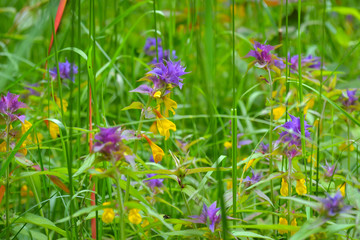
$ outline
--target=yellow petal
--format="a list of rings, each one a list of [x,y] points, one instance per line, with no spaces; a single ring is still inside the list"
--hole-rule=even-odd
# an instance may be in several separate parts
[[[342,196],[345,197],[346,193],[346,183],[342,183],[344,184],[340,185],[338,189],[339,189]]]
[[[224,146],[227,150],[228,149],[232,147],[232,143],[228,141],[227,140],[224,144]]]
[[[170,111],[174,114],[175,114],[175,110],[173,109],[177,109],[177,103],[174,101],[169,97],[165,96],[163,99],[165,106],[165,116],[168,117],[169,115],[169,111]]]
[[[161,96],[161,91],[156,91],[153,95],[154,98],[160,98]]]
[[[281,187],[280,192],[280,194],[283,196],[288,196],[289,192],[289,189],[287,181],[283,178],[282,179]]]
[[[23,135],[25,133],[31,128],[32,124],[26,120],[25,119],[24,123],[20,124],[22,125],[21,129]]]
[[[176,131],[176,125],[172,122],[169,120],[165,118],[157,111],[155,111],[155,112],[157,116],[157,127],[160,135],[165,136],[165,140],[167,140],[170,136],[170,130]]]
[[[62,103],[63,111],[65,112],[67,111],[68,103],[65,99],[62,99]],[[59,98],[55,96],[55,101],[59,108],[61,109],[61,102],[60,98]]]
[[[108,208],[104,209],[104,211],[102,215],[102,221],[107,224],[111,223],[112,222],[113,222],[115,215],[114,210],[111,208]]]
[[[297,182],[296,187],[296,191],[298,194],[299,195],[303,195],[307,193],[307,188],[305,184],[305,179],[298,179]]]
[[[163,150],[153,142],[145,135],[143,135],[149,144],[152,151],[153,156],[155,163],[157,163],[161,161],[164,155],[165,155]]]
[[[274,120],[278,120],[285,112],[286,111],[286,107],[282,105],[283,106],[280,106],[276,108],[273,109],[273,114]]]
[[[140,210],[138,209],[131,209],[129,212],[128,218],[131,223],[136,224],[140,224],[142,220],[142,218],[140,214],[139,213]]]
[[[286,218],[282,218],[282,216],[279,220],[279,225],[288,225],[288,222]],[[289,231],[283,230],[279,230],[279,234],[284,234],[288,232]]]
[[[56,139],[60,134],[59,128],[58,125],[50,121],[49,122],[49,128],[50,134],[52,138],[52,139]]]
[[[295,217],[291,222],[291,226],[297,226],[297,222]],[[296,233],[296,231],[291,231],[291,233],[292,235]]]

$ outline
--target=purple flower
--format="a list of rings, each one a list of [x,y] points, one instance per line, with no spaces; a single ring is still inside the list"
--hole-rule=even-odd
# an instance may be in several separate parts
[[[347,107],[350,107],[355,105],[357,100],[358,100],[358,97],[355,96],[357,91],[357,89],[356,89],[352,91],[351,90],[347,90],[345,95],[343,92],[341,99],[342,99],[342,104]]]
[[[294,145],[298,147],[302,146],[301,145],[301,127],[300,118],[298,118],[289,114],[290,118],[291,116],[291,121],[286,122],[286,123],[275,128],[274,130],[280,127],[286,128],[285,129],[285,131],[281,132],[280,135],[280,141],[284,143],[288,144],[288,146]],[[305,137],[309,139],[310,139],[310,133],[308,129],[311,126],[307,124],[307,123],[304,119],[304,123]]]
[[[145,54],[149,55],[150,56],[155,56],[156,54],[156,38],[155,38],[150,37],[146,39],[146,44],[145,42],[144,50]],[[161,38],[157,38],[158,50],[159,53],[160,48],[162,53],[162,46],[161,48],[162,43]]]
[[[261,141],[259,148],[255,151],[257,152],[261,152],[259,153],[265,154],[269,153],[269,144],[265,144],[262,142]]]
[[[191,222],[196,223],[208,224],[208,220],[209,218],[210,225],[208,225],[210,230],[213,232],[215,231],[216,225],[220,223],[221,217],[219,213],[219,215],[217,214],[220,209],[221,208],[216,208],[216,201],[208,207],[204,204],[203,207],[203,209],[200,215],[196,216],[189,216],[189,217],[194,219],[190,220]]]
[[[70,64],[67,59],[66,62],[60,62],[59,64],[59,68],[60,78],[63,79],[68,79],[74,82],[74,77],[73,75],[78,73],[78,67],[74,64]],[[51,69],[50,68],[49,72],[52,78],[55,79],[57,78],[57,67],[55,67]],[[71,75],[72,73],[72,77]]]
[[[250,52],[245,56],[248,57],[255,57],[256,59],[257,66],[260,68],[264,68],[265,67],[269,64],[273,63],[274,56],[270,51],[274,50],[274,47],[270,45],[261,44],[261,43],[255,41],[253,46],[255,50],[250,50]]]
[[[165,61],[165,65],[164,62],[158,63],[153,66],[155,66],[153,70],[150,71],[146,74],[150,74],[152,75],[148,78],[153,82],[156,89],[160,88],[165,87],[169,84],[176,86],[178,86],[181,90],[183,83],[182,84],[183,78],[182,80],[181,76],[188,73],[189,72],[185,72],[185,67],[184,67],[180,65],[180,61],[176,62],[173,62],[169,60],[170,61]]]
[[[118,144],[121,140],[121,136],[119,132],[118,131],[119,127],[105,128],[101,128],[100,126],[100,132],[95,135],[95,140],[98,140],[94,143],[93,150],[95,152],[100,152],[106,154],[111,154],[109,153],[114,152],[118,151]]]
[[[274,59],[274,65],[280,69],[284,69],[286,68],[286,64],[284,63],[284,59],[280,58],[276,59]]]
[[[301,151],[296,145],[292,145],[286,148],[285,149],[285,153],[289,159],[290,161],[295,157],[301,155]]]
[[[155,188],[156,187],[160,188],[164,185],[163,184],[164,179],[148,179],[150,180],[146,180],[143,182],[147,183],[147,184],[153,191]],[[155,176],[158,174],[146,174],[147,178],[150,178]]]
[[[35,89],[40,86],[39,85],[38,83],[37,83],[33,83],[35,84],[26,84],[28,85],[24,88],[29,91],[27,92],[29,93],[25,94],[25,97],[32,95],[35,96],[40,96],[40,92],[37,90]]]
[[[332,165],[329,165],[327,161],[326,162],[326,166],[322,166],[322,168],[323,168],[325,172],[324,174],[327,178],[331,178],[336,172],[336,164]]]
[[[8,92],[6,96],[2,96],[0,102],[0,113],[5,115],[7,116],[6,120],[8,124],[18,119],[22,122],[26,121],[25,120],[25,115],[14,114],[19,109],[23,108],[27,108],[27,105],[23,103],[18,100],[19,96]]]
[[[314,57],[311,55],[301,59],[301,66],[303,67],[307,67],[315,69],[320,69],[321,65],[320,58],[318,57]],[[299,65],[299,55],[295,55],[290,58],[290,54],[288,54],[288,56],[290,59],[290,67],[291,72],[295,73],[298,71]]]
[[[252,140],[245,139],[240,141],[239,139],[244,135],[243,133],[239,133],[238,135],[237,133],[237,148],[241,148],[243,146],[248,145],[252,143]]]
[[[252,173],[252,177],[247,176],[243,181],[245,184],[245,186],[246,188],[260,181],[262,177],[262,173],[260,173],[256,174],[253,170],[254,169],[251,169]]]
[[[152,96],[155,90],[149,86],[145,84],[143,84],[138,87],[128,92],[135,92],[143,94],[147,94],[151,96]]]
[[[158,51],[158,57],[159,61],[157,61],[157,57],[155,56],[153,60],[152,59],[151,64],[155,64],[161,62],[165,61],[164,60],[168,61],[172,59],[177,59],[178,57],[176,56],[176,52],[174,49],[171,53],[171,56],[170,54],[170,50],[164,50],[161,48],[159,48]]]
[[[352,208],[351,206],[344,205],[343,198],[343,197],[339,191],[332,197],[327,193],[326,192],[327,197],[325,198],[315,198],[321,203],[321,207],[318,210],[323,217],[328,218],[334,217],[340,213],[344,213]]]

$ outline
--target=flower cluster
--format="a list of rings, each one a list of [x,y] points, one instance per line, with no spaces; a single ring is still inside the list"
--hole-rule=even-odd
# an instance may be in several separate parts
[[[144,50],[145,54],[151,57],[153,57],[153,60],[149,63],[153,64],[160,63],[164,61],[165,60],[167,61],[171,59],[175,59],[179,58],[176,55],[176,51],[174,50],[170,52],[170,50],[164,50],[162,45],[162,41],[161,38],[154,38],[150,37],[148,38],[147,39],[144,48]],[[156,44],[158,45],[156,51]]]
[[[112,223],[114,219],[115,215],[115,213],[113,209],[111,208],[105,208],[102,215],[102,221],[107,224]],[[103,206],[106,206],[111,205],[111,202],[107,202],[103,203]]]
[[[200,215],[192,216],[189,217],[193,219],[189,220],[194,223],[198,223],[207,224],[209,228],[213,233],[214,231],[221,220],[221,215],[217,212],[221,209],[216,207],[216,201],[208,207],[204,204],[203,207],[203,209]],[[209,223],[210,221],[210,225]]]
[[[60,77],[62,79],[66,79],[70,80],[74,82],[74,75],[78,73],[78,67],[74,64],[69,63],[67,59],[66,62],[59,62],[59,65],[58,65]],[[57,76],[58,72],[57,67],[53,67],[53,68],[49,70],[50,75],[53,79],[57,79]]]
[[[326,193],[327,197],[325,198],[320,198],[316,197],[316,198],[321,204],[320,208],[318,210],[322,217],[327,218],[331,218],[336,216],[339,214],[344,213],[351,209],[351,206],[348,206],[344,204],[344,200],[342,194],[338,191],[333,197]]]
[[[0,113],[2,114],[6,121],[7,125],[15,121],[16,120],[20,120],[23,124],[25,120],[25,115],[15,114],[18,110],[23,108],[27,108],[27,105],[23,103],[18,100],[19,96],[8,92],[6,96],[2,96],[0,100]]]

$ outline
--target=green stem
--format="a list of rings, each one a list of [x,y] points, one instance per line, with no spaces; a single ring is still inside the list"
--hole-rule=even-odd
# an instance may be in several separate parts
[[[121,190],[121,183],[120,185],[121,178],[120,174],[118,174],[117,179],[117,191],[119,206],[118,210],[119,212],[120,221],[119,222],[119,235],[121,240],[125,240],[125,232],[124,215],[123,198]],[[128,178],[129,180],[129,177]]]
[[[237,187],[236,189],[237,183],[237,120],[236,118],[237,114],[237,110],[236,108],[231,110],[232,116],[233,117],[232,120],[232,180],[233,200],[233,217],[236,218],[236,214],[237,208],[236,206],[237,202]],[[236,224],[235,220],[234,223],[235,224]]]
[[[10,168],[10,164],[9,164],[6,170],[6,188],[5,197],[6,195],[5,202],[6,220],[6,227],[7,231],[6,238],[8,240],[10,239],[10,235],[9,220],[10,217],[9,212],[9,193],[10,195],[9,186],[9,182]],[[6,150],[8,154],[8,158],[10,154],[10,134],[9,136],[10,128],[10,122],[7,122],[6,129]]]

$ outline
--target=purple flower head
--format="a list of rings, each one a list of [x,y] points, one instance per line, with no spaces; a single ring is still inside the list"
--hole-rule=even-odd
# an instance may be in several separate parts
[[[301,59],[301,66],[315,69],[320,69],[321,65],[321,62],[319,57],[314,57],[311,55],[308,56]],[[295,55],[290,58],[290,54],[288,54],[288,56],[290,59],[290,69],[292,73],[294,73],[298,72],[299,66],[299,55]]]
[[[334,217],[339,214],[341,213],[345,213],[353,207],[345,205],[344,206],[343,197],[339,191],[332,197],[326,193],[327,197],[325,198],[316,198],[321,204],[321,206],[319,210],[320,213],[323,217],[328,218]]]
[[[267,66],[269,64],[273,63],[274,56],[270,51],[274,50],[274,47],[270,45],[261,44],[261,43],[255,41],[253,45],[254,49],[255,50],[250,50],[250,52],[245,56],[248,57],[254,57],[256,58],[256,62],[258,67],[263,68]]]
[[[252,140],[245,139],[243,140],[238,140],[244,135],[243,133],[239,133],[238,135],[237,133],[237,148],[241,148],[243,146],[248,145],[252,143]]]
[[[292,145],[286,148],[285,149],[285,153],[289,159],[290,161],[295,157],[301,155],[301,151],[296,145]]]
[[[143,94],[146,94],[152,96],[155,91],[154,89],[149,86],[145,84],[143,84],[134,89],[128,92],[135,92]]]
[[[178,86],[181,90],[183,83],[182,84],[183,78],[182,80],[181,76],[188,73],[189,72],[185,72],[185,67],[184,67],[180,65],[180,61],[176,62],[173,62],[169,60],[170,61],[166,61],[159,63],[155,64],[153,70],[150,71],[146,74],[150,74],[152,75],[148,78],[153,82],[156,89],[160,88],[165,87],[169,84],[171,84],[175,86]],[[166,64],[163,63],[165,62]]]
[[[35,89],[40,86],[39,85],[38,83],[37,83],[33,83],[35,84],[26,84],[28,85],[24,88],[29,91],[27,92],[29,93],[25,94],[26,97],[31,95],[34,96],[40,96],[40,92],[37,90]]]
[[[301,127],[300,118],[298,118],[289,114],[290,118],[291,116],[291,121],[286,122],[286,123],[275,128],[274,130],[280,127],[286,128],[285,129],[285,131],[281,132],[280,135],[280,142],[285,143],[289,146],[294,145],[298,147],[302,146],[301,145]],[[308,129],[312,126],[308,124],[307,123],[304,119],[304,123],[305,137],[309,139],[310,139],[310,133]]]
[[[357,91],[357,89],[353,90],[347,90],[345,95],[343,92],[341,99],[342,99],[342,104],[347,107],[350,107],[355,105],[358,99],[359,98],[355,96]]]
[[[0,113],[7,116],[6,120],[8,124],[18,119],[22,122],[26,121],[25,120],[25,115],[14,114],[19,109],[23,108],[27,108],[27,105],[23,103],[18,100],[19,96],[8,92],[6,96],[1,96],[0,105]]]
[[[159,59],[158,61],[156,55],[151,62],[151,64],[154,64],[163,62],[164,60],[168,61],[172,59],[177,59],[178,57],[176,56],[176,52],[177,51],[173,50],[170,55],[170,50],[164,50],[161,48],[159,48],[158,51],[158,59]]]
[[[259,153],[265,154],[269,153],[269,144],[265,144],[262,142],[261,141],[259,148],[255,151],[257,152],[261,152]]]
[[[70,64],[67,59],[66,62],[60,62],[59,64],[59,68],[60,78],[63,79],[68,79],[74,82],[74,75],[78,73],[78,67],[74,64]],[[50,68],[49,72],[52,78],[55,79],[57,78],[57,67],[55,67],[51,69]]]
[[[121,136],[118,130],[119,128],[120,127],[102,128],[100,126],[100,132],[95,135],[95,140],[98,140],[94,143],[93,150],[95,152],[100,152],[104,154],[110,154],[119,150],[119,148],[118,144],[121,140]]]
[[[220,223],[221,218],[220,214],[217,214],[220,209],[221,208],[216,208],[216,201],[208,207],[204,204],[203,207],[203,209],[200,215],[194,216],[189,216],[189,217],[194,219],[190,220],[190,221],[194,223],[198,223],[207,224],[212,232],[214,232],[216,225]]]
[[[245,186],[246,188],[258,182],[262,179],[262,174],[261,172],[256,174],[253,170],[254,169],[251,169],[252,173],[252,177],[247,176],[243,181],[245,184]]]
[[[279,59],[274,59],[274,65],[280,69],[284,69],[286,68],[286,64],[283,62],[286,61],[282,58],[277,58]]]
[[[155,188],[156,187],[160,188],[164,185],[163,184],[164,179],[148,179],[150,180],[146,180],[143,182],[147,183],[147,184],[153,191]],[[150,178],[155,176],[158,174],[146,174],[147,178]]]
[[[332,165],[329,165],[327,161],[326,162],[326,166],[322,166],[322,168],[323,168],[325,172],[324,174],[327,178],[331,178],[336,172],[336,164]]]
[[[144,47],[144,51],[146,55],[152,56],[156,55],[156,38],[155,38],[150,37],[146,39],[146,42]],[[160,48],[162,53],[162,46],[161,48],[162,43],[161,38],[157,38],[158,49],[159,53]]]

